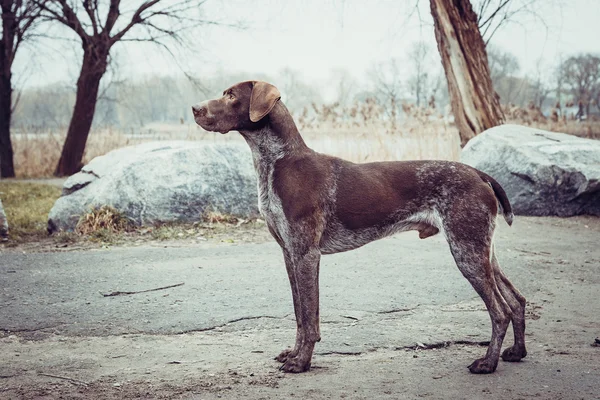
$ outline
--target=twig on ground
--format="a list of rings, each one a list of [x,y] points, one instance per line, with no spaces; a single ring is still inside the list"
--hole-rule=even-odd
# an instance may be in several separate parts
[[[388,310],[380,311],[376,313],[378,314],[388,314],[400,312],[406,312],[414,310],[420,306],[420,304],[418,304],[413,307],[407,308],[399,308]]]
[[[535,252],[537,251],[530,251],[522,249],[516,248],[515,249],[515,250],[524,253],[538,255],[551,255],[551,253],[543,251]]]
[[[351,351],[346,352],[344,351],[329,351],[325,352],[320,352],[316,354],[323,356],[328,355],[339,355],[352,356],[361,355],[364,353],[360,351],[353,352]]]
[[[60,379],[69,381],[73,383],[82,385],[87,386],[88,386],[88,383],[80,380],[68,377],[58,375],[43,373],[38,372],[38,375],[50,377]]]
[[[136,294],[154,291],[162,290],[180,286],[184,285],[184,281],[180,283],[163,287],[156,288],[139,291],[116,291],[108,293],[104,293],[100,292],[101,293],[103,297],[107,297],[123,295],[127,295]]]
[[[444,348],[448,347],[452,345],[464,345],[485,346],[489,346],[490,341],[482,341],[460,340],[454,341],[443,341],[429,344],[425,344],[417,342],[415,345],[404,346],[400,347],[396,347],[395,350],[426,350]]]

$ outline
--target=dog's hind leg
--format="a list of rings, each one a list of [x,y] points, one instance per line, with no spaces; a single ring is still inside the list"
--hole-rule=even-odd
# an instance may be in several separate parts
[[[516,289],[503,272],[492,248],[492,255],[491,260],[497,284],[502,295],[511,309],[512,313],[512,323],[514,335],[514,345],[506,349],[501,356],[504,361],[514,362],[519,361],[527,355],[525,343],[525,310],[526,300],[522,294]]]
[[[445,221],[445,230],[452,254],[460,271],[470,283],[485,303],[491,319],[492,327],[492,337],[485,357],[476,360],[468,367],[472,373],[491,373],[495,371],[499,360],[502,343],[511,319],[512,310],[504,299],[497,285],[491,259],[491,243],[493,234],[494,222],[490,215],[473,211],[468,216],[469,224],[458,224],[454,221]]]

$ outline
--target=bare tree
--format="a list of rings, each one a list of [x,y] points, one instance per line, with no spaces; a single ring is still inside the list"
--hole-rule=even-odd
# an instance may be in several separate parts
[[[322,101],[319,90],[307,83],[303,80],[301,72],[287,67],[277,73],[277,81],[281,90],[285,95],[285,105],[293,112],[300,110],[304,107],[309,105],[314,102],[318,103]]]
[[[554,66],[552,71],[552,75],[554,83],[555,97],[557,102],[556,104],[558,111],[562,117],[563,113],[562,108],[564,104],[563,104],[564,82],[564,77],[561,68],[564,61],[563,60],[562,55],[559,55],[558,65]]]
[[[10,134],[11,116],[17,101],[13,99],[12,74],[12,67],[17,51],[22,43],[31,37],[31,33],[40,15],[40,7],[32,1],[26,0],[0,0],[0,5],[2,24],[2,36],[0,42],[0,177],[15,177],[13,158],[13,151]]]
[[[370,79],[372,82],[373,88],[378,98],[382,101],[384,109],[393,123],[395,122],[400,101],[403,87],[402,83],[400,79],[401,74],[400,67],[396,59],[392,59],[384,63],[373,66],[369,71]]]
[[[488,45],[486,49],[488,57],[488,62],[490,70],[490,75],[493,82],[495,82],[515,74],[520,71],[520,66],[517,57],[513,54],[507,51],[504,51],[497,47]]]
[[[545,100],[546,100],[551,91],[546,74],[542,68],[543,64],[542,59],[538,59],[536,63],[536,67],[534,73],[533,80],[530,88],[531,92],[530,97],[535,106],[541,109]]]
[[[490,76],[494,87],[500,97],[501,102],[505,104],[515,102],[522,90],[524,85],[524,80],[514,76],[520,69],[519,63],[517,57],[513,54],[494,46],[488,45],[486,49],[490,71]]]
[[[600,57],[592,54],[584,54],[576,56],[570,57],[562,63],[561,68],[562,81],[573,97],[574,102],[581,102],[586,111],[586,115],[589,115],[592,101],[598,102],[600,98]]]
[[[61,156],[55,171],[55,175],[62,176],[73,174],[80,169],[97,102],[100,81],[106,71],[110,61],[110,52],[114,45],[121,41],[152,42],[169,51],[168,43],[182,44],[185,42],[183,34],[188,30],[201,24],[211,23],[200,17],[198,11],[205,0],[175,0],[171,1],[157,0],[143,1],[137,8],[122,10],[120,0],[93,0],[34,0],[43,9],[42,14],[46,20],[59,23],[73,31],[80,40],[83,50],[83,57],[80,74],[77,83],[77,92],[73,112]],[[102,19],[101,14],[107,15]]]
[[[427,100],[430,83],[429,73],[431,64],[428,59],[430,49],[424,42],[420,41],[413,44],[408,55],[411,66],[411,75],[409,78],[408,82],[410,90],[415,97],[416,106],[420,106],[422,101],[425,104]]]
[[[345,107],[350,105],[359,90],[359,85],[347,69],[340,68],[335,68],[330,72],[329,81],[334,83],[332,84],[336,89],[336,102]]]
[[[469,0],[430,0],[431,12],[433,16],[435,33],[445,72],[451,101],[451,105],[463,146],[475,135],[494,126],[501,124],[505,120],[500,106],[499,98],[494,89],[491,81],[485,45],[478,26],[478,19]]]

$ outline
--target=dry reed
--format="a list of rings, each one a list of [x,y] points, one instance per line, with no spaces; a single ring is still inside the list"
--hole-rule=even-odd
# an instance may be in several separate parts
[[[458,160],[460,156],[460,143],[456,127],[445,119],[433,108],[402,104],[403,119],[388,118],[390,114],[374,101],[368,99],[345,108],[337,104],[316,106],[302,110],[295,118],[308,145],[318,151],[347,159],[354,162],[362,162],[419,159],[435,159]],[[209,142],[242,141],[238,134],[223,135],[204,131],[194,124],[153,124],[138,130],[96,129],[90,133],[83,163],[117,148],[155,140],[201,140]],[[13,136],[16,175],[20,178],[39,178],[52,176],[59,158],[64,138],[64,130],[25,133],[17,129]],[[585,137],[600,138],[600,121],[575,121],[564,118],[546,118],[535,108],[527,109],[505,106],[506,122],[537,127],[541,129],[568,133]]]

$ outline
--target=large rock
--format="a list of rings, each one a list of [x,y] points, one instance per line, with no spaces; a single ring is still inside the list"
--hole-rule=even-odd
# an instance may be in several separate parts
[[[109,205],[122,212],[138,225],[149,225],[160,222],[179,221],[198,221],[205,210],[209,210],[244,217],[258,214],[257,202],[256,178],[250,151],[244,144],[208,144],[197,142],[176,141],[147,143],[115,150],[94,159],[78,173],[68,178],[64,184],[62,196],[58,199],[49,214],[48,225],[49,232],[74,229],[80,217],[95,207]]]
[[[0,200],[0,241],[4,241],[8,240],[8,222],[3,206],[1,199]]]
[[[600,141],[591,140],[565,134],[545,131],[516,125],[503,125],[488,130],[470,140],[461,153],[461,161],[487,173],[496,179],[504,187],[516,214],[540,216],[554,215],[559,216],[570,216],[588,214],[600,216]]]

